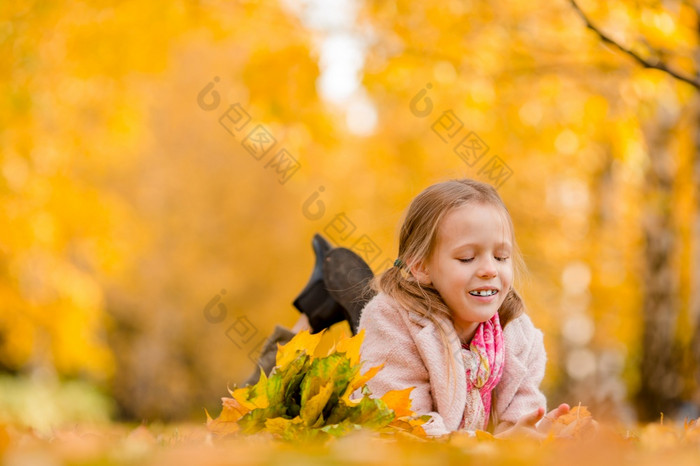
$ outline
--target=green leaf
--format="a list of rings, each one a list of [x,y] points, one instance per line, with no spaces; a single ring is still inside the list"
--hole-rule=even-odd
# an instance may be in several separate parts
[[[303,423],[300,418],[288,419],[280,417],[267,419],[265,422],[265,429],[269,432],[286,440],[294,440],[298,435]]]
[[[242,433],[247,434],[253,434],[258,432],[264,428],[266,420],[271,417],[278,417],[271,415],[269,408],[259,408],[249,412],[238,421]]]
[[[335,437],[340,437],[350,432],[360,430],[362,429],[362,426],[353,423],[347,420],[334,424],[329,424],[319,429]]]
[[[330,414],[327,419],[327,425],[334,425],[339,423],[348,418],[352,408],[341,401],[335,405],[332,409]]]
[[[307,374],[301,385],[301,403],[302,409],[307,401],[318,394],[322,388],[328,384],[332,384],[332,392],[325,407],[324,416],[327,417],[340,398],[359,369],[359,366],[352,367],[349,360],[344,353],[334,353],[326,357],[317,359],[312,362]]]
[[[305,352],[299,352],[296,357],[285,366],[275,368],[267,382],[267,395],[270,405],[277,404],[283,404],[287,401],[292,401],[294,397],[295,393],[299,391],[299,387],[308,369],[310,358]]]
[[[365,396],[355,405],[349,406],[342,402],[338,403],[333,409],[327,420],[328,425],[334,424],[346,421],[366,427],[375,428],[383,427],[392,421],[395,417],[395,413],[380,399],[373,399]]]
[[[302,403],[300,414],[300,416],[307,426],[315,426],[319,420],[323,421],[322,412],[333,391],[333,383],[329,382],[320,389],[319,393]]]

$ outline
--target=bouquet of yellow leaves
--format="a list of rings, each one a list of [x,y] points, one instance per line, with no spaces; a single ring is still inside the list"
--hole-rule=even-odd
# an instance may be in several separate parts
[[[415,437],[425,437],[422,425],[429,417],[416,417],[410,408],[411,402],[409,396],[412,388],[387,392],[380,398],[372,398],[366,384],[383,366],[377,366],[361,374],[360,349],[364,336],[364,331],[353,337],[342,337],[330,347],[324,339],[325,331],[317,334],[302,331],[285,345],[278,347],[275,367],[267,378],[263,372],[255,385],[229,390],[231,397],[222,398],[223,406],[218,418],[212,419],[207,412],[207,427],[213,433],[223,435],[239,433],[250,434],[265,431],[285,440],[323,440],[364,428],[379,430],[383,432],[396,432]]]

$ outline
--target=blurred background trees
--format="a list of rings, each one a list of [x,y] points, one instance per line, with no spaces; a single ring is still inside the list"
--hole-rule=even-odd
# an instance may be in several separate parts
[[[496,184],[513,216],[529,271],[519,283],[534,321],[545,331],[549,362],[545,388],[552,404],[563,401],[590,405],[595,416],[628,419],[697,413],[698,350],[699,187],[697,89],[661,71],[646,68],[593,33],[570,2],[452,0],[444,3],[351,1],[289,2],[123,2],[95,5],[71,2],[11,2],[0,7],[0,48],[6,64],[0,70],[0,359],[5,378],[42,386],[80,380],[115,400],[116,414],[125,419],[200,419],[205,407],[215,411],[226,388],[246,378],[263,341],[275,323],[291,326],[297,315],[290,303],[306,282],[313,260],[309,241],[316,230],[363,255],[377,273],[393,261],[400,217],[413,196],[432,182],[465,175]],[[590,20],[622,46],[691,77],[698,75],[698,7],[685,1],[633,2],[577,2]]]

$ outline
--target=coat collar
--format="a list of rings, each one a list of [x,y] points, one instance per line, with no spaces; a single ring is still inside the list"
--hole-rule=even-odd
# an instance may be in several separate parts
[[[436,404],[434,408],[442,417],[448,430],[457,430],[462,420],[466,401],[466,375],[461,353],[461,343],[451,322],[446,319],[441,319],[440,323],[451,351],[452,357],[447,354],[444,342],[440,335],[437,325],[429,319],[422,317],[411,319],[418,327],[414,337],[417,348],[426,364],[429,374],[431,389]]]

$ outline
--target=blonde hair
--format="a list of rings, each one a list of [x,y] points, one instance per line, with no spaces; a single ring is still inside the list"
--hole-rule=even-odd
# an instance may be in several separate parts
[[[443,326],[446,318],[453,322],[451,312],[438,292],[430,285],[423,285],[409,273],[411,268],[420,262],[429,260],[435,248],[439,226],[443,218],[453,209],[469,203],[478,203],[495,207],[501,212],[510,231],[513,250],[511,255],[517,277],[524,265],[514,237],[514,230],[511,217],[505,205],[494,188],[487,184],[469,179],[457,179],[435,184],[422,191],[410,204],[400,231],[398,259],[401,265],[392,267],[374,279],[371,285],[375,290],[383,292],[395,300],[402,308],[408,310],[410,318],[427,319],[434,323],[446,348],[448,357],[453,357],[448,338],[447,331]],[[500,321],[503,327],[524,312],[525,306],[517,292],[511,287],[498,311]]]

